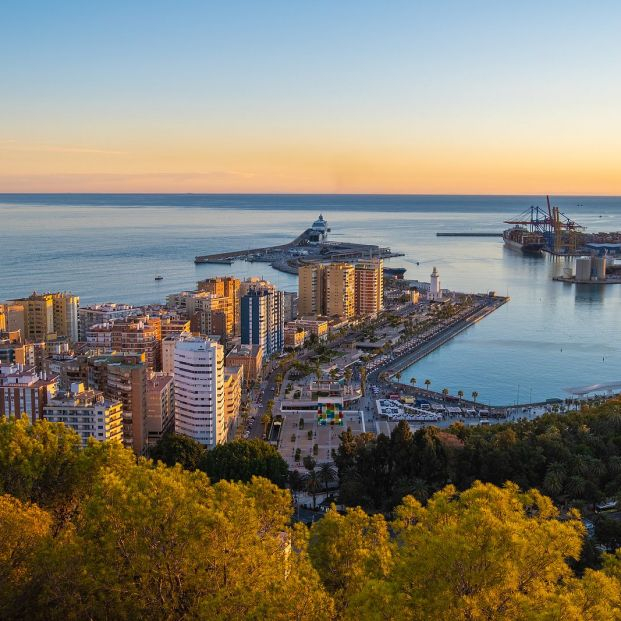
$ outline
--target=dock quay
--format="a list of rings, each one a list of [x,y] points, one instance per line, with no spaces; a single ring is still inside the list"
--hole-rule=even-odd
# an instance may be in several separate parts
[[[438,237],[502,237],[503,234],[500,231],[499,233],[493,232],[437,232],[436,235]]]
[[[392,362],[383,368],[382,371],[387,372],[391,375],[404,370],[422,359],[446,343],[459,334],[507,303],[511,299],[508,297],[495,297],[490,299],[490,302],[481,307],[473,310],[471,314],[451,325],[428,341],[422,344],[412,351]]]
[[[239,260],[268,263],[275,269],[286,273],[297,274],[300,266],[306,263],[322,262],[357,261],[362,259],[375,258],[386,259],[403,256],[403,253],[392,252],[390,248],[382,247],[376,245],[345,242],[327,241],[328,230],[326,221],[320,216],[319,220],[292,241],[286,244],[213,254],[196,256],[194,260],[195,264],[230,264]]]

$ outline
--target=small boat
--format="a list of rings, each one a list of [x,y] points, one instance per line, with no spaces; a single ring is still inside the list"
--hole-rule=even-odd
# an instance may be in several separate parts
[[[159,275],[156,275],[155,278],[156,282],[157,281],[163,280],[163,276]]]

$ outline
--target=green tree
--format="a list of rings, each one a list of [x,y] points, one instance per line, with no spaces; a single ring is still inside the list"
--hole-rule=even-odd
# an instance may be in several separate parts
[[[337,475],[336,470],[333,465],[329,462],[325,462],[318,465],[318,475],[320,479],[323,483],[325,488],[326,495],[329,490],[329,484],[335,481]]]
[[[331,509],[323,519],[313,525],[310,533],[309,551],[311,560],[321,577],[325,587],[335,598],[338,613],[342,614],[347,608],[351,599],[357,595],[363,586],[372,580],[384,578],[388,571],[391,556],[387,523],[381,515],[369,516],[360,509],[349,509],[344,516]]]
[[[248,440],[236,440],[232,442],[218,445],[204,453],[199,466],[201,470],[207,474],[213,483],[224,480],[249,482],[253,477],[264,477],[282,488],[286,485],[288,478],[288,468],[286,463],[275,447],[259,439],[252,439]]]
[[[184,468],[188,470],[196,470],[205,451],[205,447],[194,439],[183,435],[172,433],[165,433],[157,444],[149,449],[149,456],[156,461],[160,461],[169,466],[173,466],[178,463]]]
[[[536,491],[521,493],[516,485],[509,484],[503,488],[478,483],[460,495],[452,485],[435,494],[425,507],[409,496],[396,511],[397,518],[393,525],[396,540],[391,544],[393,559],[386,581],[380,585],[370,580],[348,612],[348,618],[451,619],[515,619],[532,618],[556,605],[551,596],[571,574],[567,559],[576,558],[580,552],[583,527],[576,514],[570,514],[569,520],[562,522],[557,519],[558,513],[550,501]],[[374,608],[381,612],[367,615]]]
[[[428,391],[431,384],[431,380],[429,379],[425,379],[424,383],[427,389]]]
[[[471,393],[473,401],[476,405],[476,401],[479,395],[480,394],[476,391],[474,391]]]
[[[316,498],[317,494],[321,491],[322,486],[322,482],[317,471],[313,468],[304,475],[305,489],[307,493],[311,494],[313,502],[313,509],[317,508],[316,507]]]
[[[412,386],[415,386],[417,382],[416,377],[412,376],[409,381]]]

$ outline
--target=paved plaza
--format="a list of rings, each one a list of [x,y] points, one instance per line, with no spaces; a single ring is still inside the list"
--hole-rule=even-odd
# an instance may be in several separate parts
[[[332,462],[332,449],[337,450],[339,443],[339,435],[349,427],[355,435],[364,431],[364,425],[358,412],[344,411],[344,425],[318,425],[316,412],[312,411],[283,412],[283,426],[280,437],[279,450],[291,469],[305,470],[302,461],[305,455],[313,456],[317,463]],[[299,447],[301,451],[300,462],[295,462],[295,452]],[[316,443],[318,447],[318,455],[313,455],[313,447]],[[300,418],[304,421],[302,430],[300,428]],[[373,428],[368,431],[375,431]]]

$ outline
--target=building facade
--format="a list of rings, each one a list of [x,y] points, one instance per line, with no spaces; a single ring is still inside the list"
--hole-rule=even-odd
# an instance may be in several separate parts
[[[61,337],[66,337],[73,341],[78,341],[79,334],[78,329],[78,319],[79,297],[67,292],[48,293],[40,294],[35,293],[27,298],[22,298],[10,301],[13,303],[22,305],[24,309],[24,336],[27,340],[38,341],[44,341]]]
[[[20,365],[10,365],[0,364],[0,416],[15,417],[27,416],[31,423],[44,417],[44,408],[50,398],[56,394],[58,386],[58,377],[49,377],[44,374],[38,374],[34,368],[25,368]]]
[[[258,380],[261,374],[263,358],[263,350],[261,345],[249,345],[239,344],[232,349],[226,356],[226,365],[233,367],[243,367],[243,379],[246,385]]]
[[[81,438],[83,446],[88,443],[89,438],[93,438],[99,441],[116,441],[121,442],[123,438],[123,409],[120,401],[106,399],[102,391],[86,390],[83,384],[72,384],[69,391],[61,392],[50,398],[44,408],[44,417],[51,422],[62,423],[76,431]]]
[[[197,337],[190,337],[177,342],[174,357],[175,407],[175,432],[192,438],[207,446],[213,446],[226,441],[224,379],[224,354],[222,346],[208,339]]]
[[[355,309],[357,315],[377,315],[383,308],[384,289],[383,276],[383,259],[378,258],[357,261],[355,268]]]
[[[206,292],[227,298],[230,302],[232,325],[232,331],[227,334],[232,335],[239,335],[241,328],[241,307],[240,280],[233,277],[228,276],[224,277],[217,277],[204,280],[198,282],[197,287],[199,292]]]
[[[107,398],[121,402],[123,406],[123,444],[138,454],[144,454],[146,447],[147,388],[148,370],[145,353],[96,355],[87,359],[88,371],[88,385],[94,389],[102,391]]]
[[[146,440],[147,446],[153,446],[160,440],[163,434],[174,431],[174,381],[172,376],[161,373],[154,373],[147,381],[147,405],[146,428]]]
[[[325,306],[324,302],[325,292],[325,265],[320,263],[311,263],[313,264],[301,265],[298,270],[298,297],[297,312],[299,317],[310,316],[316,316],[325,314]]]
[[[237,425],[240,411],[241,403],[243,379],[243,367],[238,366],[236,367],[225,367],[224,372],[224,391],[225,397],[224,402],[225,408],[225,431],[227,439],[233,439]]]
[[[262,346],[264,356],[269,356],[282,352],[284,345],[284,299],[282,291],[278,291],[274,285],[265,281],[252,280],[242,283],[242,291],[245,291],[241,301],[241,319],[242,323],[241,338],[241,344]]]
[[[346,319],[354,317],[355,313],[355,269],[353,265],[346,263],[331,263],[326,266],[325,271],[325,315],[332,317],[335,316]]]
[[[97,324],[101,324],[110,323],[117,320],[122,320],[132,316],[141,315],[141,309],[130,305],[109,302],[105,303],[86,306],[78,308],[79,328],[79,340],[83,342],[87,341],[87,332],[90,327]]]

